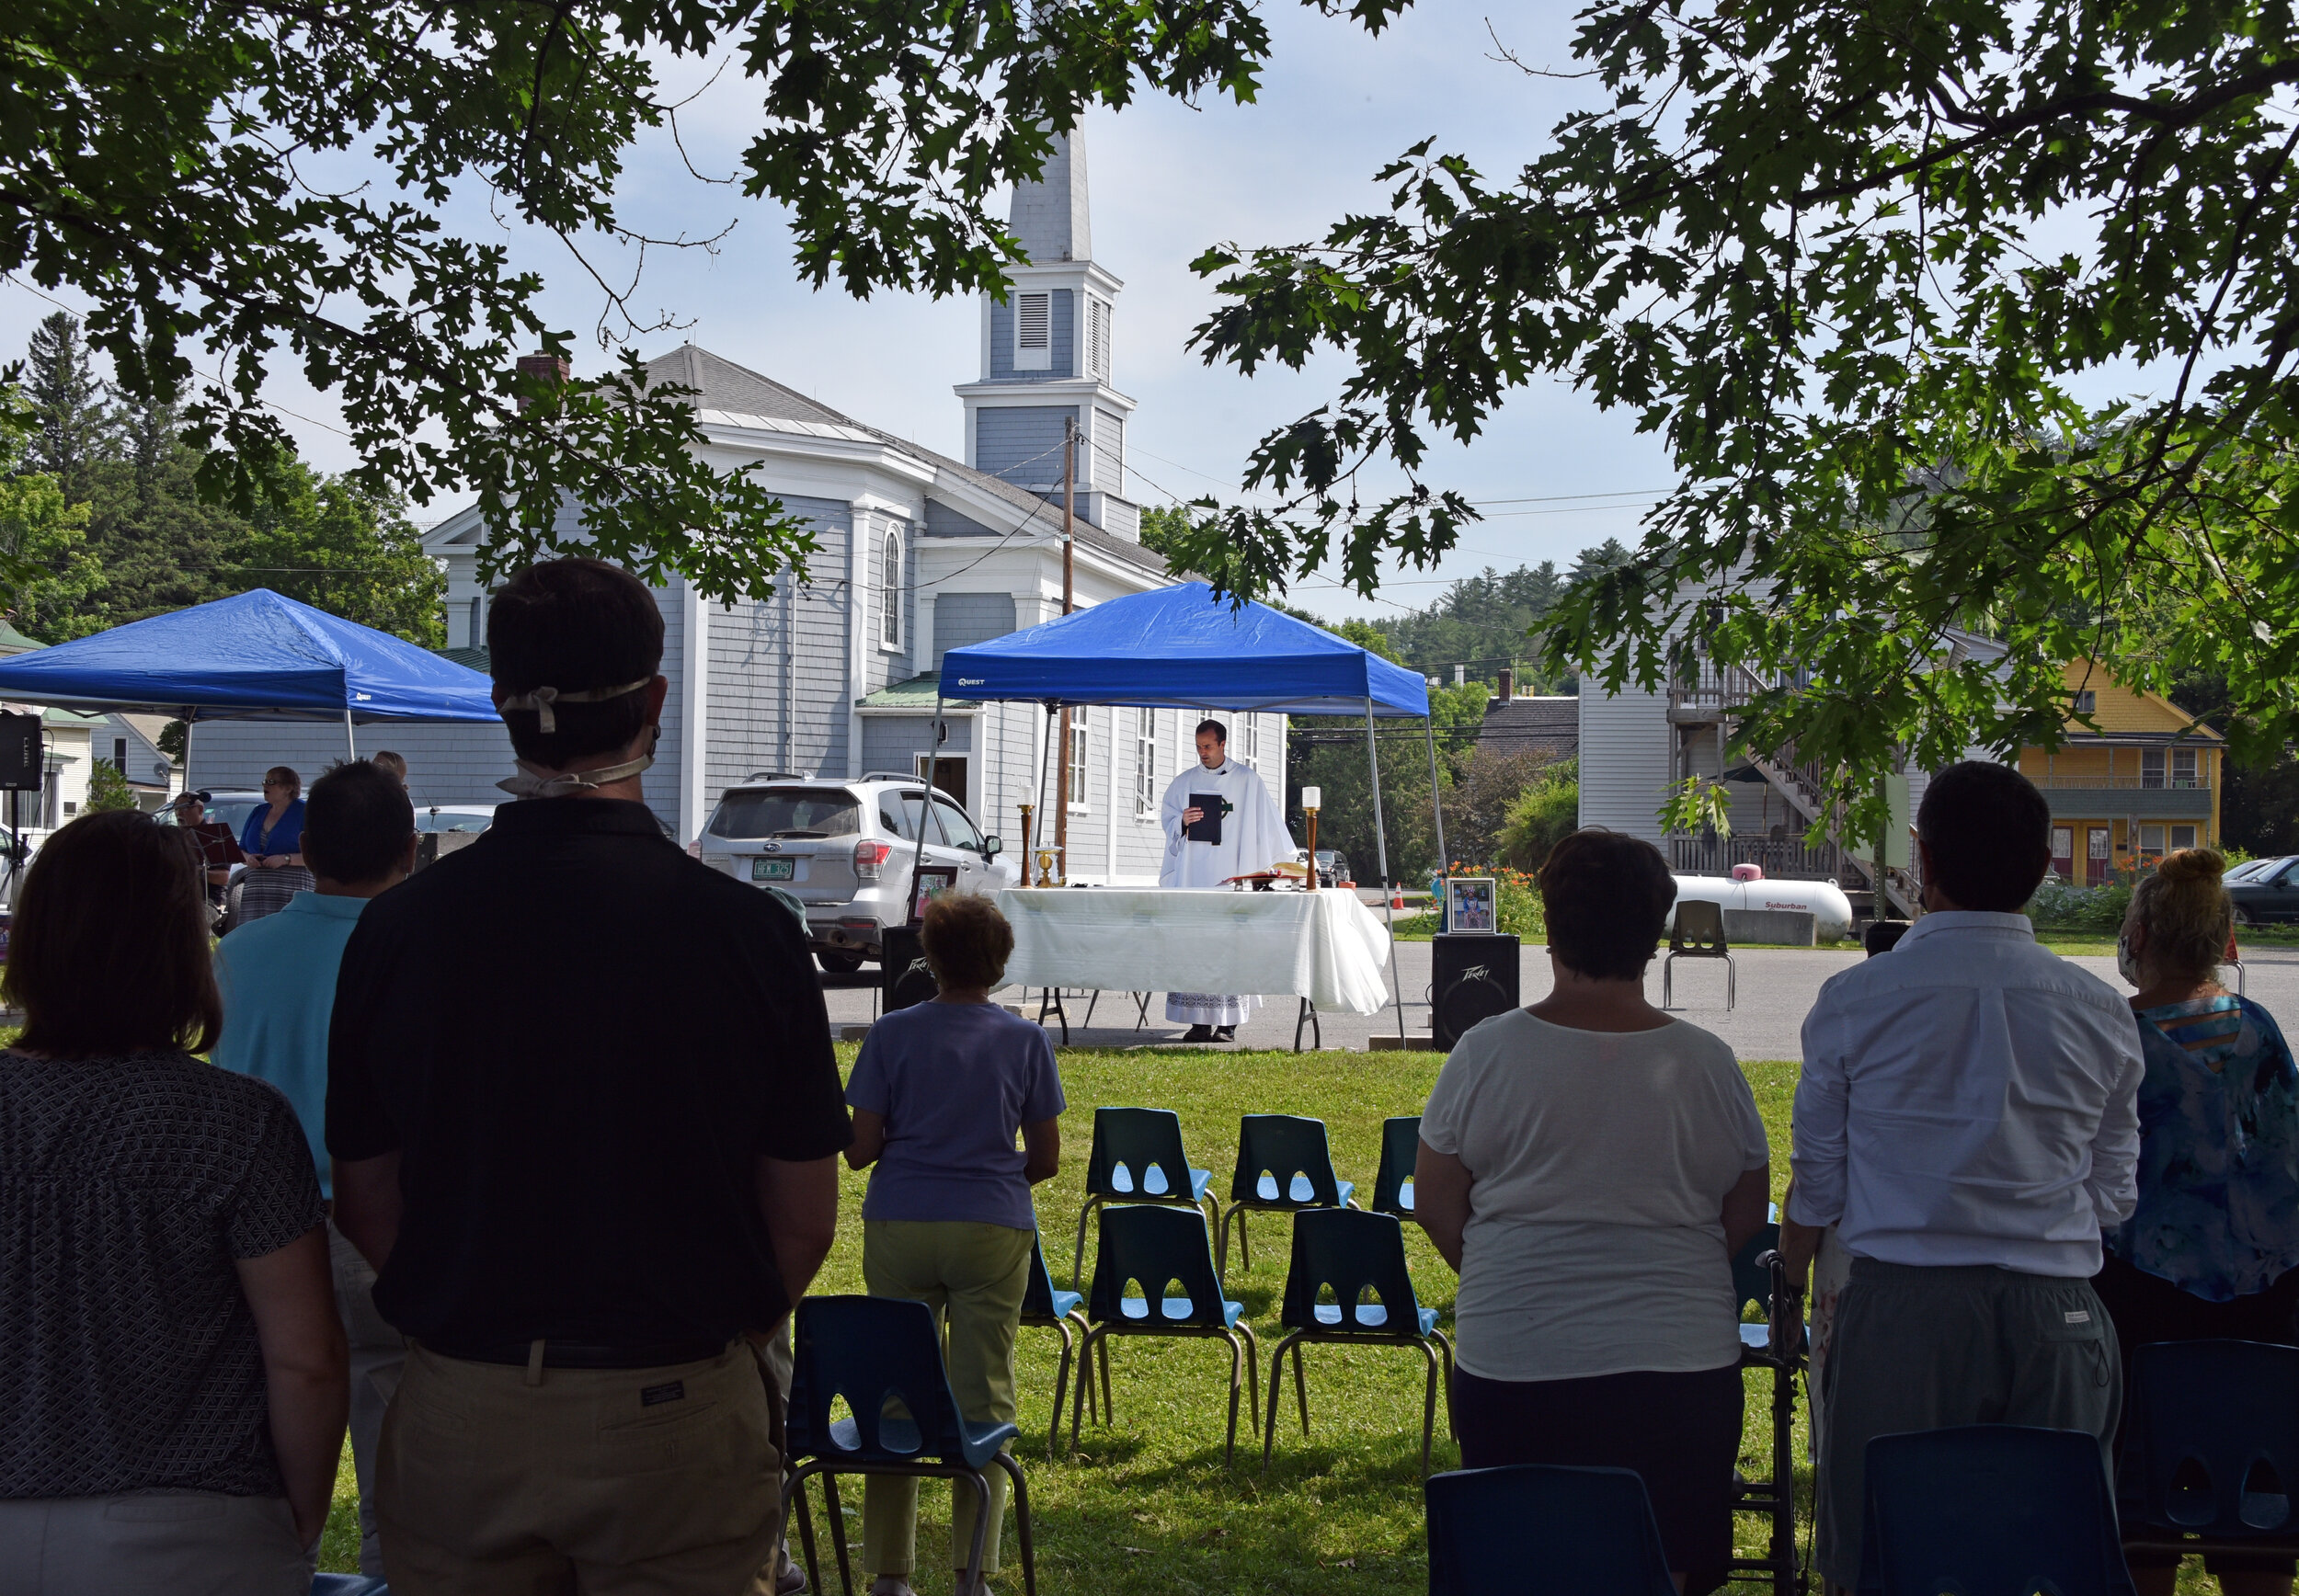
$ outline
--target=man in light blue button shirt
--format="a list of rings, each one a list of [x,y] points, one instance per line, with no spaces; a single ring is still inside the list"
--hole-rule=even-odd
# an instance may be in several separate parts
[[[242,926],[218,945],[213,964],[225,1015],[222,1036],[212,1055],[216,1065],[270,1081],[289,1098],[306,1134],[325,1194],[333,1195],[324,1138],[329,1029],[341,953],[367,902],[406,877],[417,844],[411,803],[396,778],[369,763],[357,761],[332,770],[315,782],[306,800],[303,849],[315,879],[315,890],[295,895],[280,912]],[[404,1340],[372,1308],[374,1272],[329,1219],[329,1234],[337,1299],[349,1343],[351,1383],[350,1432],[360,1499],[362,1573],[380,1579],[383,1568],[369,1487],[383,1414],[405,1356]]]
[[[2126,1001],[2104,982],[2037,944],[2022,908],[2049,870],[2050,807],[2033,785],[2009,767],[1977,761],[1951,766],[1930,782],[1916,821],[1927,910],[1890,952],[1832,976],[1805,1020],[1783,1252],[1800,1282],[1823,1228],[1833,1223],[1853,1260],[1827,1360],[1814,1560],[1830,1584],[1851,1589],[1859,1576],[1863,1454],[1873,1436],[1986,1422],[2087,1431],[2107,1443],[2115,1431],[2122,1384],[2116,1340],[2089,1279],[2100,1269],[2100,1232],[2133,1211],[2139,1144],[2136,1094],[2143,1070],[2137,1025]]]

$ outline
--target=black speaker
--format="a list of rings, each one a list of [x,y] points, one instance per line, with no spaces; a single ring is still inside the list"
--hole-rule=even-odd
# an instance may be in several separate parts
[[[43,784],[40,716],[33,713],[0,713],[0,791],[39,792]]]
[[[1445,934],[1433,937],[1432,1029],[1435,1047],[1447,1053],[1465,1032],[1482,1020],[1519,1006],[1519,942],[1515,934]]]
[[[882,933],[881,982],[881,1013],[886,1013],[935,998],[940,987],[923,956],[917,927],[886,927]]]

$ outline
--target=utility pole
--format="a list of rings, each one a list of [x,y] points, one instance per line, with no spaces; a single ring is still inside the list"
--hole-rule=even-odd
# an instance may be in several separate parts
[[[1066,418],[1063,455],[1062,613],[1066,616],[1072,612],[1074,571],[1073,549],[1074,484],[1078,429],[1074,414]],[[1058,748],[1060,761],[1058,777],[1056,827],[1056,846],[1063,884],[1068,884],[1067,826],[1069,803],[1070,744],[1070,709],[1066,705],[1060,710]]]

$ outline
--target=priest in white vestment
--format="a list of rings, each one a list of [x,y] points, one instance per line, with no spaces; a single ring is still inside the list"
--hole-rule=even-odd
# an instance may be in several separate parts
[[[1163,888],[1229,890],[1230,878],[1262,872],[1280,861],[1293,860],[1298,851],[1278,804],[1256,771],[1228,759],[1226,726],[1209,718],[1199,724],[1195,735],[1200,762],[1177,775],[1164,795],[1161,816],[1165,844],[1159,882]],[[1257,997],[1168,992],[1165,1014],[1169,1021],[1189,1023],[1186,1041],[1233,1040],[1235,1026],[1246,1019]],[[1219,843],[1191,839],[1184,832],[1201,819],[1202,810],[1192,805],[1192,796],[1218,794],[1225,803]]]

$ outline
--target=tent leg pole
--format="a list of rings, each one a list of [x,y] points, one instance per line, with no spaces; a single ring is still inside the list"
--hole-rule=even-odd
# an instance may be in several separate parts
[[[347,707],[344,716],[344,722],[347,737],[347,749],[349,758],[354,761],[358,758],[352,712]]]
[[[1446,844],[1442,818],[1442,806],[1437,758],[1434,736],[1434,714],[1424,723],[1432,779],[1432,799],[1438,854],[1438,868],[1440,874],[1449,873],[1451,862]]]
[[[1365,699],[1368,762],[1377,831],[1377,858],[1385,918],[1389,930],[1389,961],[1401,1050],[1408,1041],[1402,1004],[1401,985],[1397,971],[1394,934],[1393,895],[1390,889],[1379,781],[1373,701],[1369,695]]]
[[[917,823],[917,837],[909,894],[911,901],[906,907],[906,925],[915,917],[917,886],[921,877],[925,832],[932,811],[933,795],[938,776],[939,745],[944,707],[943,694],[938,683],[934,718],[930,724],[930,749],[926,785]]]

